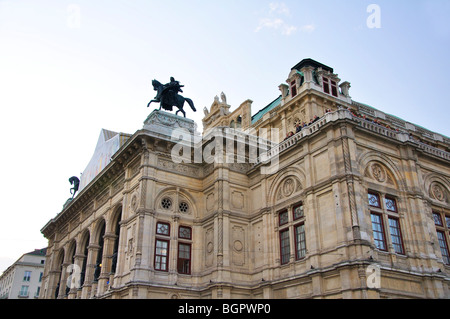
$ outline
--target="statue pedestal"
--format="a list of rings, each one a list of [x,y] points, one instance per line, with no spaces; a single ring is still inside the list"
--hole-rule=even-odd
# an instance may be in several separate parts
[[[144,122],[143,129],[147,130],[156,137],[167,140],[172,140],[172,135],[175,139],[179,138],[180,133],[187,134],[191,134],[191,140],[194,142],[201,138],[200,134],[197,130],[197,124],[192,120],[166,112],[158,110],[154,110],[147,118]]]

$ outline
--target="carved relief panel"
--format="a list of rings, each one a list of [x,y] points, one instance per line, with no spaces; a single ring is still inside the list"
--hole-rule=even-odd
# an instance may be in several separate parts
[[[429,196],[432,198],[437,200],[441,202],[447,202],[447,193],[446,189],[441,183],[437,182],[432,182],[429,189]]]
[[[302,187],[300,181],[297,177],[293,176],[288,176],[290,177],[285,178],[280,184],[277,191],[276,200],[282,200],[283,198],[287,198],[294,194],[295,193],[301,191]]]
[[[214,253],[213,255],[214,249],[214,230],[212,226],[211,228],[207,229],[205,233],[205,263],[206,267],[209,267],[213,265]]]
[[[239,266],[243,266],[245,263],[245,231],[244,227],[236,225],[232,227],[232,241],[231,245],[232,253],[232,261],[234,265]]]
[[[388,184],[396,186],[395,180],[392,173],[383,164],[376,162],[372,162],[366,167],[364,175],[367,177],[372,179],[379,183],[380,183]]]

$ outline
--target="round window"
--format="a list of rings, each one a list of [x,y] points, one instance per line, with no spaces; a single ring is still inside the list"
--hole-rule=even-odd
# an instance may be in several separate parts
[[[187,213],[189,208],[188,204],[186,202],[182,202],[179,204],[179,208],[180,212],[185,213]]]
[[[171,199],[167,198],[163,198],[161,202],[161,206],[165,209],[170,209],[172,205],[172,203]]]

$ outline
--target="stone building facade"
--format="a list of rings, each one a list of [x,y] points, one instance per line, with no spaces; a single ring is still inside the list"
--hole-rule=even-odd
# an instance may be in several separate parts
[[[211,108],[204,110],[203,134],[198,133],[194,122],[165,112],[155,111],[147,118],[142,129],[129,136],[114,154],[109,164],[91,180],[69,204],[40,230],[49,241],[41,298],[347,298],[450,298],[450,139],[351,99],[349,82],[342,82],[332,68],[310,59],[305,59],[292,68],[278,98],[252,116],[250,99],[231,112],[225,94],[215,98]]]

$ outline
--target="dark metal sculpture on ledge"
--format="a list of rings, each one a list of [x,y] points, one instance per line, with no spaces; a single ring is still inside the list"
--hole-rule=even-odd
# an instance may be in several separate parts
[[[70,178],[69,179],[70,184],[74,186],[70,189],[70,193],[73,194],[72,198],[73,199],[75,195],[79,188],[80,180],[76,177],[74,176]],[[73,193],[72,192],[73,190]]]
[[[174,77],[170,77],[171,82],[164,85],[157,80],[153,80],[152,83],[154,89],[157,93],[156,97],[148,103],[147,107],[149,107],[152,102],[160,103],[160,107],[159,110],[163,109],[168,111],[172,111],[174,105],[179,110],[175,113],[177,116],[178,112],[182,112],[183,116],[186,117],[186,114],[183,108],[185,102],[189,102],[188,103],[193,111],[196,112],[196,109],[192,100],[184,97],[178,94],[178,92],[184,92],[180,89],[185,86],[179,84],[179,81],[175,81]]]

